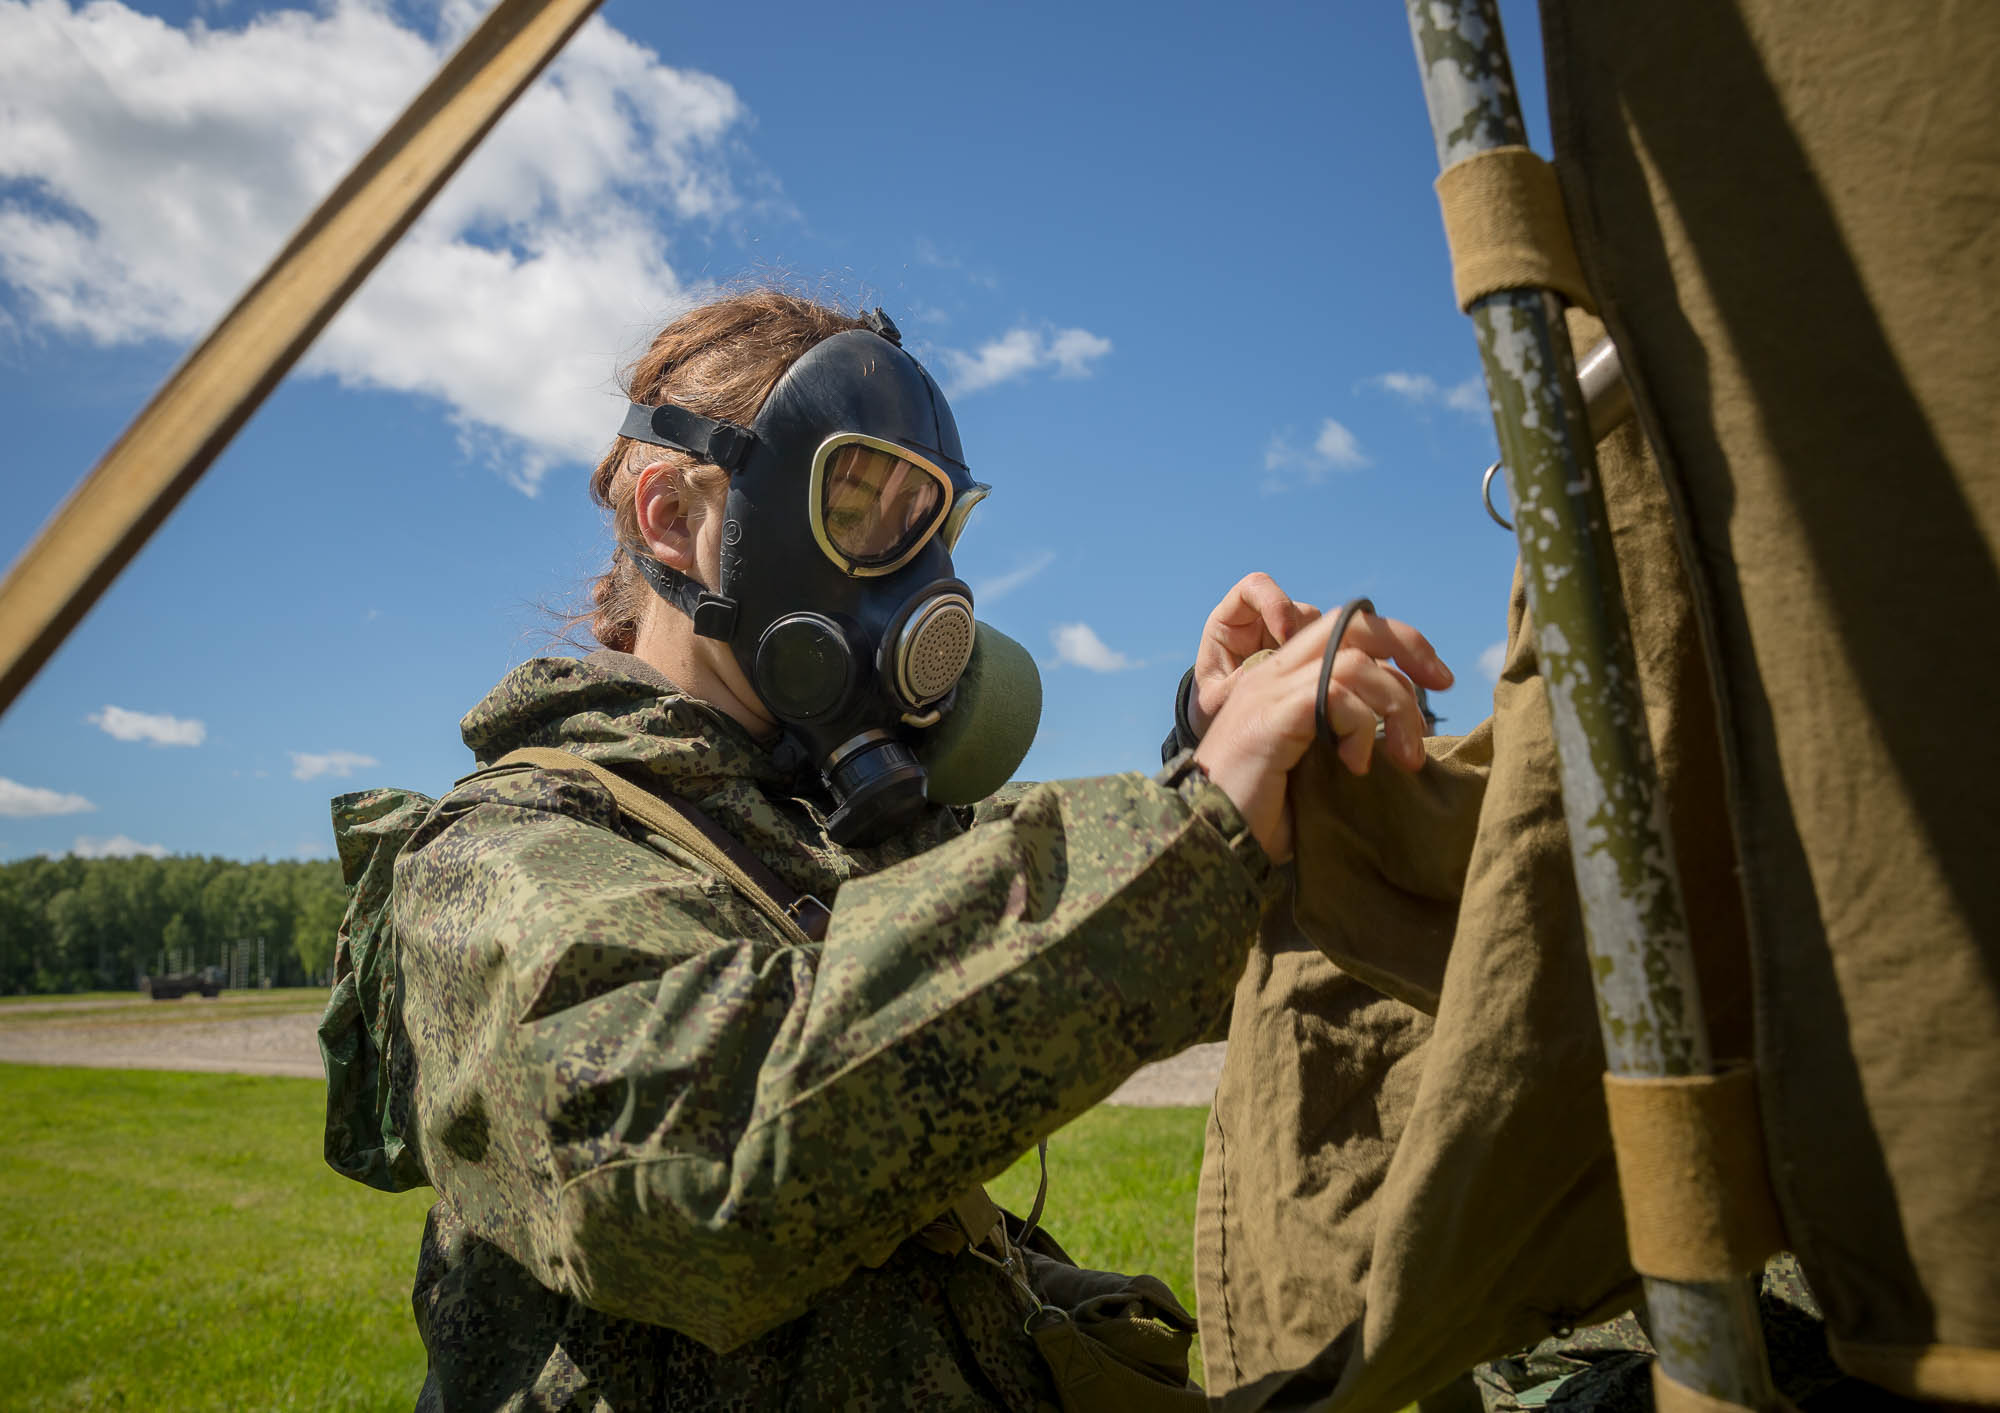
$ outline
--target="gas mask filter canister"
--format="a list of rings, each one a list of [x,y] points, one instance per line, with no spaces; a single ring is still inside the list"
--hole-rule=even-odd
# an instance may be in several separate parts
[[[836,804],[827,829],[840,844],[874,844],[914,822],[929,802],[969,804],[1003,783],[1025,755],[1039,717],[1040,679],[1026,650],[973,618],[972,590],[954,575],[950,554],[970,509],[988,490],[969,476],[950,409],[929,373],[903,349],[894,325],[878,309],[869,328],[833,334],[802,355],[776,384],[749,428],[716,421],[674,405],[631,405],[621,430],[628,437],[686,452],[731,472],[723,515],[720,583],[712,590],[633,547],[639,568],[657,593],[690,615],[697,633],[724,642],[792,744],[818,767]]]

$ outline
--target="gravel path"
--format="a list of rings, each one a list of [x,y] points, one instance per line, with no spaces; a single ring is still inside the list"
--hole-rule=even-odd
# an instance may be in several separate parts
[[[1114,1105],[1137,1107],[1206,1107],[1212,1102],[1221,1071],[1226,1047],[1224,1042],[1193,1046],[1168,1060],[1141,1067],[1104,1102]]]
[[[77,1009],[97,1012],[72,1023],[49,1020],[45,1012],[34,1025],[10,1025],[0,1017],[0,1062],[112,1068],[229,1072],[324,1078],[316,1041],[317,1012],[185,1020],[177,1015],[169,1022],[102,1024],[105,1012],[83,1002]]]
[[[11,1005],[0,1011],[0,1062],[87,1067],[248,1073],[323,1078],[316,1038],[317,1009],[281,1014],[229,1015],[231,997],[215,1001],[149,1002],[75,1001]],[[1213,1098],[1225,1047],[1220,1043],[1196,1046],[1166,1061],[1141,1068],[1108,1098],[1109,1104],[1138,1107],[1206,1106]],[[259,997],[246,992],[237,1003],[255,1007]]]

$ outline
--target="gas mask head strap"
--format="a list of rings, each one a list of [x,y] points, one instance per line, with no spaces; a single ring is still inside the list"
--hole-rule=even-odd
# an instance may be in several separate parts
[[[757,442],[755,434],[740,425],[711,419],[673,404],[648,405],[631,403],[619,432],[625,437],[689,453],[698,459],[733,472],[744,462]]]
[[[684,452],[731,472],[739,468],[757,443],[756,434],[736,424],[711,419],[673,404],[650,405],[631,403],[619,433],[631,439]],[[735,601],[711,591],[687,575],[652,558],[641,545],[628,547],[640,572],[657,594],[689,616],[698,635],[727,641],[733,631],[737,612]]]

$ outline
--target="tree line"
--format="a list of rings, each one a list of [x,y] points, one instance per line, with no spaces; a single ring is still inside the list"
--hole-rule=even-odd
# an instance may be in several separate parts
[[[221,965],[227,968],[240,956],[254,958],[261,938],[265,968],[274,986],[322,983],[331,968],[335,934],[348,897],[336,861],[252,862],[193,856],[88,859],[67,856],[27,858],[0,865],[0,994],[47,993],[134,988],[143,975]]]

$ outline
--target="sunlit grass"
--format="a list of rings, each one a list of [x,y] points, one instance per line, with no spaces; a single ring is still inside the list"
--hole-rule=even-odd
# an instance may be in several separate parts
[[[340,1178],[320,1161],[322,1086],[310,1080],[0,1065],[0,1346],[5,1352],[3,1406],[26,1409],[408,1410],[425,1366],[409,1310],[409,1287],[428,1192],[389,1197]]]
[[[1207,1110],[1194,1108],[1099,1108],[1089,1111],[1051,1138],[1049,1150],[1049,1191],[1042,1223],[1079,1264],[1099,1269],[1160,1275],[1191,1312],[1194,1307],[1191,1237]],[[1036,1156],[1030,1153],[988,1187],[995,1202],[1024,1215],[1032,1204],[1038,1177]]]
[[[1196,1313],[1192,1265],[1192,1235],[1207,1108],[1098,1108],[1085,1113],[1051,1138],[1049,1148],[1049,1190],[1042,1223],[1080,1266],[1130,1273],[1162,1277],[1188,1310]],[[995,1202],[1023,1215],[1032,1206],[1039,1170],[1032,1152],[987,1187]],[[1198,1342],[1192,1356],[1195,1378],[1202,1378]]]
[[[323,1086],[302,1079],[0,1065],[0,1305],[1,1407],[27,1409],[408,1410],[423,1379],[424,1356],[410,1316],[409,1292],[428,1191],[389,1197],[337,1177],[320,1160]],[[1161,1275],[1192,1309],[1191,1230],[1205,1110],[1096,1109],[1052,1140],[1046,1224],[1081,1264]],[[990,1186],[997,1201],[1024,1213],[1033,1200],[1033,1155]]]

